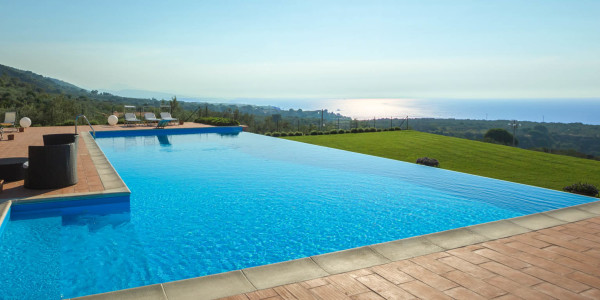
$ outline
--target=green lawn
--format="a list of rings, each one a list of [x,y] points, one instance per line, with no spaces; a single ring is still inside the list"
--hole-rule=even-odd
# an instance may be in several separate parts
[[[583,159],[566,156],[556,155],[470,140],[412,131],[391,131],[387,132],[291,137],[286,137],[286,139],[335,148],[414,163],[420,157],[425,156],[438,159],[441,168],[489,177],[547,188],[559,190],[568,185],[578,182],[587,182],[600,187],[600,161]]]

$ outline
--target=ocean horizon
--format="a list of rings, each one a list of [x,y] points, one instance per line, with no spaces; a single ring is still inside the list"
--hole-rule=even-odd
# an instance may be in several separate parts
[[[315,110],[328,109],[326,110],[356,119],[391,118],[444,118],[490,120],[511,120],[556,123],[580,123],[594,125],[600,125],[600,98],[572,99],[482,99],[422,99],[402,98],[358,99],[273,99],[251,98],[238,98],[221,101],[225,103],[261,105],[270,105],[286,110],[292,109]],[[217,100],[209,102],[220,102]]]

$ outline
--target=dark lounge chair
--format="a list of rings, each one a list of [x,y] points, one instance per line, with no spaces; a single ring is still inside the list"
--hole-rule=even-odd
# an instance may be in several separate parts
[[[57,134],[55,135],[46,135],[43,137],[44,141],[44,146],[29,146],[29,164],[24,184],[26,188],[35,189],[41,189],[60,188],[76,184],[78,182],[77,169],[78,134]]]

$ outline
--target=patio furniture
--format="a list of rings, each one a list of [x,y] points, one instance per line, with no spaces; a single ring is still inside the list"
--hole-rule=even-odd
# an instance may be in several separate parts
[[[0,127],[9,127],[11,126],[16,128],[15,122],[16,120],[16,112],[5,112],[5,115],[4,122],[0,123]]]
[[[137,118],[134,113],[125,113],[124,120],[125,120],[125,124],[133,124],[141,122],[141,120],[137,119]]]
[[[78,134],[54,134],[44,136],[44,146],[29,146],[29,161],[25,179],[25,187],[32,189],[41,189],[60,188],[76,184],[78,182],[77,167]]]
[[[28,161],[28,157],[13,157],[11,158],[4,158],[0,159],[0,179],[2,179],[6,182],[18,181],[24,179],[25,175],[25,170],[22,165]]]
[[[144,114],[144,117],[145,121],[150,122],[157,122],[157,123],[162,120],[161,119],[157,119],[155,114],[150,112],[148,112]]]
[[[176,118],[172,118],[171,114],[167,112],[161,112],[160,115],[162,119],[170,122],[174,121],[178,121],[178,119]]]
[[[165,119],[161,120],[157,123],[156,129],[164,129],[167,124],[171,121],[167,120],[163,120]]]

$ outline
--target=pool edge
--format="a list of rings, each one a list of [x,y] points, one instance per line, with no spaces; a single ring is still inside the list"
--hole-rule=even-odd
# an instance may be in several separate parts
[[[535,231],[600,216],[600,200],[596,201],[534,214],[475,225],[387,242],[307,257],[272,264],[181,280],[79,297],[72,299],[113,299],[117,297],[127,297],[127,299],[146,299],[151,296],[155,299],[174,299],[191,297],[197,299],[213,299],[231,296],[322,277],[357,270],[437,252],[449,250]]]

